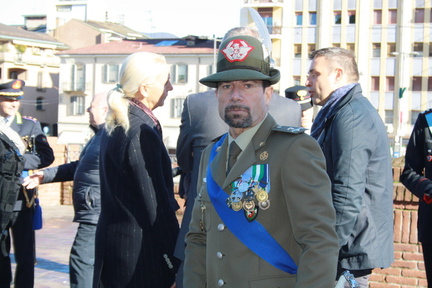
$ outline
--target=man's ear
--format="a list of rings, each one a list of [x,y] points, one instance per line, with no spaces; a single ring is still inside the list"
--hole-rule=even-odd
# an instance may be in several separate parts
[[[265,88],[264,94],[265,92],[265,101],[268,106],[269,104],[273,94],[274,90],[273,86],[268,86],[270,87]]]
[[[345,74],[343,69],[341,68],[336,68],[335,71],[336,75],[336,79],[337,81],[341,81],[343,78]]]

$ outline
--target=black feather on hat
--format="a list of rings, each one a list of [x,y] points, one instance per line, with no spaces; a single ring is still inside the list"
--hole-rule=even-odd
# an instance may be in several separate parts
[[[25,93],[21,90],[25,85],[25,81],[18,79],[14,80],[6,83],[0,84],[0,96],[14,100],[17,100],[22,99],[22,95]]]

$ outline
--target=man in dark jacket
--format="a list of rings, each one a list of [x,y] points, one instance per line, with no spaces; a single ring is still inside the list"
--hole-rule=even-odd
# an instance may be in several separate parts
[[[406,150],[405,161],[405,166],[402,174],[400,180],[411,192],[419,198],[418,219],[418,240],[422,245],[423,255],[428,283],[428,287],[432,287],[432,197],[432,138],[431,134],[432,118],[432,108],[419,115],[416,122],[413,130]]]
[[[70,287],[75,288],[92,287],[93,275],[95,240],[96,227],[100,212],[100,190],[99,167],[100,135],[105,121],[105,117],[108,109],[106,98],[107,93],[103,92],[95,95],[91,104],[87,111],[90,117],[90,127],[94,130],[95,134],[86,145],[81,153],[79,160],[55,167],[45,169],[37,172],[33,175],[24,179],[24,184],[31,189],[41,183],[47,183],[69,181],[73,180],[73,202],[75,213],[74,221],[79,223],[75,239],[71,249],[70,260]]]
[[[333,47],[320,49],[310,55],[311,62],[306,84],[309,89],[315,104],[323,106],[314,121],[310,135],[317,140],[326,157],[327,171],[332,183],[333,204],[336,210],[336,230],[338,234],[340,248],[338,266],[338,273],[349,269],[361,287],[368,287],[368,278],[374,268],[385,268],[390,266],[394,259],[393,250],[393,187],[391,162],[388,139],[385,126],[376,110],[364,96],[358,83],[359,75],[353,52],[345,49]]]
[[[26,116],[22,116],[18,111],[20,107],[20,101],[23,97],[23,89],[25,82],[19,79],[16,79],[0,85],[0,120],[16,132],[27,143],[27,148],[23,156],[25,160],[22,176],[28,175],[29,171],[36,169],[40,169],[49,166],[54,160],[54,153],[48,142],[39,122],[34,118]],[[35,248],[35,234],[33,224],[35,191],[31,189],[25,189],[21,187],[14,209],[10,226],[10,231],[12,236],[16,265],[14,282],[15,287],[26,288],[32,288],[34,284]],[[0,257],[0,287],[10,287],[12,280],[11,262],[10,257],[3,254]],[[10,246],[10,238],[8,233],[5,240],[8,245],[5,254],[9,254]]]

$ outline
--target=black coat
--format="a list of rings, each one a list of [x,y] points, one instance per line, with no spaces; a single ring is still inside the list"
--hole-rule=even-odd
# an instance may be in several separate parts
[[[81,153],[78,161],[75,161],[58,166],[44,169],[44,178],[43,183],[73,181],[73,202],[75,214],[74,221],[84,223],[97,224],[101,208],[100,199],[99,155],[100,153],[100,141],[103,130],[92,128],[96,133],[87,143]]]
[[[423,199],[425,193],[432,196],[432,135],[426,120],[426,115],[432,112],[432,110],[428,110],[419,115],[415,124],[406,150],[405,161],[405,166],[402,174],[400,180],[404,185],[410,191],[419,198],[418,219],[418,240],[425,244],[432,244],[432,204],[427,204]]]
[[[174,198],[171,162],[161,136],[151,118],[140,109],[131,105],[129,109],[130,128],[125,136],[123,128],[117,127],[110,137],[104,130],[101,141],[100,168],[102,209],[98,224],[96,236],[96,245],[95,276],[94,287],[115,287],[160,288],[169,287],[174,283],[174,279],[177,268],[177,262],[173,256],[174,248],[179,229],[178,221],[174,212],[179,208]]]
[[[342,267],[351,270],[359,270],[389,267],[393,260],[393,182],[391,166],[391,157],[385,125],[377,112],[368,99],[363,96],[360,85],[356,85],[339,101],[331,114],[327,116],[324,130],[318,140],[326,159],[327,171],[332,183],[333,202],[336,210],[336,230],[339,237],[340,251],[339,260]]]

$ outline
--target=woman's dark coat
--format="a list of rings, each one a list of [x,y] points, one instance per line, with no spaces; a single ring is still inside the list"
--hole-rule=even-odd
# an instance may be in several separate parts
[[[152,119],[142,110],[130,104],[129,111],[130,128],[125,136],[123,128],[117,127],[110,137],[105,131],[101,141],[100,165],[102,209],[98,225],[96,237],[96,247],[95,276],[94,287],[108,287],[119,288],[123,287],[158,288],[170,287],[174,282],[177,265],[176,259],[172,257],[179,228],[175,212],[179,208],[174,198],[171,162],[160,133]]]

